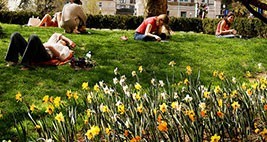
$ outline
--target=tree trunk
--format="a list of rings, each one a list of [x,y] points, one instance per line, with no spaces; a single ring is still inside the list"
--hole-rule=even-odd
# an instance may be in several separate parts
[[[250,12],[256,17],[260,19],[262,21],[267,24],[267,18],[265,17],[261,14],[253,9],[250,5],[252,5],[260,8],[264,10],[267,10],[266,4],[261,2],[258,0],[241,0],[242,3],[249,11]]]
[[[159,15],[162,14],[167,14],[167,0],[144,0],[145,2],[145,15],[143,16],[148,17]]]

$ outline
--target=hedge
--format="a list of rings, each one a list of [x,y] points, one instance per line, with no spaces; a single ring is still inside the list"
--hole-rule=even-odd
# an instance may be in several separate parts
[[[110,29],[115,29],[134,30],[140,25],[143,20],[143,16],[115,15],[88,15],[87,22],[87,28]],[[211,19],[207,18],[202,20],[198,18],[182,18],[170,17],[170,21],[169,26],[174,31],[184,31],[202,32],[206,34],[214,34],[217,24],[220,19]],[[249,37],[260,37],[267,38],[267,25],[260,20],[256,18],[252,19],[242,18],[236,18],[234,23],[232,27],[237,30],[240,35],[245,35]],[[42,17],[40,14],[32,12],[24,12],[0,11],[0,22],[4,23],[17,24],[23,25],[27,23],[29,18],[33,16],[38,17],[36,16]]]

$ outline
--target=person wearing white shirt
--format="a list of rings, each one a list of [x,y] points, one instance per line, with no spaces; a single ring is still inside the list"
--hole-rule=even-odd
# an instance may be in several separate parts
[[[16,32],[11,35],[11,41],[9,45],[5,59],[8,63],[8,66],[18,64],[19,54],[22,56],[21,63],[20,63],[23,67],[22,66],[22,70],[30,68],[34,63],[39,63],[48,61],[52,59],[56,58],[61,61],[65,61],[68,57],[72,55],[72,50],[68,49],[71,48],[75,48],[76,44],[73,41],[59,33],[55,33],[51,36],[49,40],[43,44],[40,39],[37,35],[31,35],[28,40],[28,42],[24,39],[20,33]]]

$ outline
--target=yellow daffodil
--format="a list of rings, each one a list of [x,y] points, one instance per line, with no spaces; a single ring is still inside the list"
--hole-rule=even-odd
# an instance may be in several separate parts
[[[109,134],[110,136],[111,130],[110,126],[109,128],[105,128],[105,132],[108,136]]]
[[[220,136],[219,136],[216,134],[211,137],[211,142],[219,142],[220,140]]]
[[[240,109],[240,104],[236,101],[234,101],[231,105],[234,110],[238,109],[239,107]]]
[[[184,81],[185,86],[186,85],[189,85],[190,83],[188,79],[186,78]]]
[[[78,92],[74,92],[76,93],[73,93],[73,97],[76,101],[79,97]]]
[[[250,86],[255,90],[257,89],[258,83],[255,83]],[[244,90],[245,90],[245,89],[244,88]]]
[[[202,103],[204,102],[200,103],[199,102],[199,107],[201,110],[205,110],[206,106],[206,103]]]
[[[118,110],[118,111],[120,114],[124,114],[125,112],[125,106],[122,104],[121,104],[117,106]]]
[[[97,126],[92,126],[91,129],[92,134],[95,136],[99,134],[100,132],[100,128]]]
[[[238,91],[237,90],[233,90],[231,93],[231,97],[234,98],[238,96]]]
[[[16,102],[21,102],[22,100],[22,94],[19,92],[18,92],[15,97],[15,99],[18,101]]]
[[[46,94],[43,98],[43,102],[46,103],[49,101],[49,96],[47,95]]]
[[[87,96],[87,102],[90,104],[92,101],[92,97],[89,93]]]
[[[140,90],[142,89],[142,86],[138,83],[135,84],[135,89]]]
[[[30,107],[31,112],[33,112],[35,109],[36,107],[33,103]]]
[[[100,88],[98,84],[95,84],[94,87],[94,91],[99,92],[100,90]]]
[[[163,121],[161,121],[158,126],[158,130],[162,132],[167,132],[168,131],[167,122]]]
[[[186,68],[186,72],[189,76],[190,75],[192,74],[192,70],[191,66],[187,66]]]
[[[83,82],[82,87],[83,90],[89,90],[88,82]]]
[[[142,104],[137,107],[137,112],[142,113],[143,112],[143,108]]]
[[[218,71],[214,70],[216,71],[213,71],[213,77],[217,77],[218,75]]]
[[[50,96],[49,101],[49,102],[53,103],[54,98],[52,97],[54,96]]]
[[[172,102],[171,107],[175,110],[180,110],[180,106],[178,102],[179,101],[174,101],[176,102]]]
[[[87,125],[89,124],[88,119],[84,119],[84,124]]]
[[[88,109],[86,111],[86,116],[89,118],[91,115],[91,111],[92,110]]]
[[[49,105],[46,110],[45,112],[46,112],[51,115],[54,111],[54,106],[50,105]]]
[[[85,134],[89,140],[93,139],[94,136],[93,135],[91,131],[92,130],[87,130],[86,134]]]
[[[136,93],[133,93],[133,99],[139,101],[141,99],[140,92]]]
[[[188,112],[187,110],[187,114],[192,122],[196,121],[195,120],[195,112],[193,110],[189,110]]]
[[[253,131],[257,134],[258,134],[260,130],[257,128]]]
[[[53,102],[55,106],[55,107],[59,107],[60,106],[61,98],[62,97],[56,97]]]
[[[219,75],[218,75],[220,80],[224,80],[225,78],[224,72],[220,72]]]
[[[66,95],[68,98],[69,99],[71,99],[72,95],[72,94],[71,90],[67,90]]]
[[[251,78],[252,76],[251,72],[250,71],[246,71],[246,76],[247,78]]]
[[[175,61],[171,61],[170,63],[169,61],[169,66],[174,67],[174,65],[177,63]]]
[[[100,111],[103,112],[109,112],[109,110],[108,106],[104,106],[102,103],[100,106]]]
[[[141,66],[140,65],[138,69],[141,74],[143,71],[143,67]]]
[[[264,138],[262,139],[267,140],[267,129],[265,127],[261,133],[260,131],[260,135]]]
[[[167,111],[167,106],[164,102],[161,106],[160,104],[160,109],[162,113],[163,111],[163,113]]]
[[[243,82],[241,86],[242,89],[245,90],[246,90],[247,86],[247,84]]]
[[[64,117],[61,111],[60,113],[58,113],[55,117],[55,119],[59,122],[64,122]]]
[[[204,95],[204,98],[208,98],[206,99],[210,98],[210,92],[206,91],[205,91],[203,95]]]
[[[215,93],[218,94],[222,91],[221,90],[220,86],[216,86],[214,90]]]
[[[247,89],[246,94],[249,96],[251,96],[253,92],[252,91],[251,89]]]
[[[266,89],[266,85],[265,84],[261,84],[260,88],[261,90],[265,90]]]
[[[222,108],[223,104],[223,100],[222,99],[218,99],[218,106]]]

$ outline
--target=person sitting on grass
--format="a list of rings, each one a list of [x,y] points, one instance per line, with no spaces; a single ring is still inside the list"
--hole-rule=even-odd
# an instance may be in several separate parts
[[[232,38],[236,36],[237,32],[235,29],[230,29],[231,24],[233,23],[235,17],[234,14],[235,13],[229,12],[227,16],[219,22],[217,26],[216,33],[215,33],[217,37],[225,37]]]
[[[162,33],[162,28],[163,26],[168,24],[169,22],[169,17],[165,14],[161,14],[158,16],[150,17],[144,20],[138,28],[136,29],[134,37],[135,40],[152,41],[158,41],[165,40],[166,38],[166,34]]]
[[[82,2],[79,0],[75,0],[68,3],[63,7],[61,19],[59,23],[61,28],[63,28],[66,33],[78,33],[76,34],[83,33],[87,33],[86,30],[86,22],[87,18],[86,15],[83,10],[82,6]]]
[[[42,43],[40,39],[37,35],[31,35],[28,40],[28,42],[24,39],[20,33],[16,32],[11,35],[11,41],[9,45],[5,59],[8,63],[7,66],[11,66],[18,64],[19,57],[19,53],[22,57],[22,59],[20,63],[22,66],[21,70],[26,70],[30,68],[34,65],[40,65],[43,63],[47,63],[52,60],[55,59],[62,62],[69,60],[72,56],[72,50],[68,49],[70,48],[75,48],[76,44],[73,41],[59,33],[54,33],[49,39],[46,43]]]
[[[59,24],[58,24],[61,18],[61,12],[56,12],[53,17],[53,19],[50,14],[47,14],[45,15],[37,26],[38,27],[43,27],[41,26],[48,27],[60,27]]]

